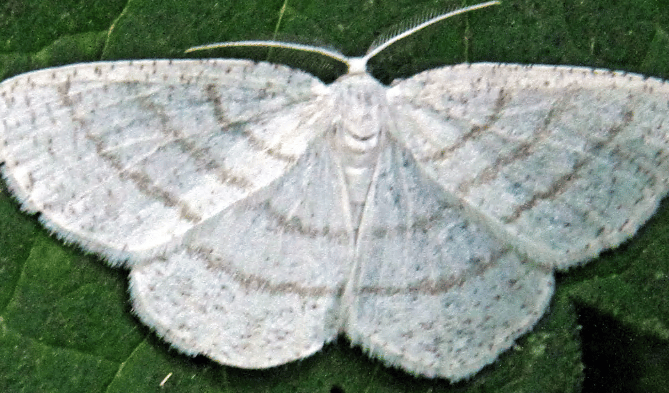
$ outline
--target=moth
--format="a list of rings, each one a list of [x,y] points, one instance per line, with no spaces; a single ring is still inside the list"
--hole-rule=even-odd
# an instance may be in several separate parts
[[[534,326],[547,309],[554,289],[554,272],[585,262],[628,239],[652,215],[669,188],[669,88],[664,81],[633,74],[586,68],[479,63],[435,68],[385,87],[366,72],[367,61],[391,44],[446,17],[498,3],[493,1],[443,14],[372,47],[365,57],[347,57],[331,50],[295,44],[260,41],[224,43],[212,46],[277,46],[315,52],[346,63],[349,72],[328,86],[307,73],[280,65],[242,60],[153,60],[86,63],[25,73],[0,83],[0,158],[6,182],[26,213],[40,213],[40,221],[57,236],[130,271],[130,289],[134,312],[163,338],[185,354],[202,354],[222,364],[245,368],[267,368],[309,356],[342,334],[372,355],[415,374],[458,380],[471,376],[491,362]]]

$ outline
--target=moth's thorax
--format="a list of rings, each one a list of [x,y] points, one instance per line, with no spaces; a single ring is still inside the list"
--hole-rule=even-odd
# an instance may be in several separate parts
[[[337,112],[333,129],[334,133],[333,138],[335,150],[339,156],[347,183],[349,199],[352,206],[354,222],[359,218],[360,210],[365,201],[381,147],[390,121],[390,117],[386,97],[386,88],[368,74],[347,74],[331,85],[334,110]]]
[[[388,103],[386,99],[386,92],[384,86],[367,74],[344,75],[332,85],[332,89],[334,109],[337,113],[335,124],[338,142],[341,147],[354,153],[365,154],[375,150],[378,145],[385,127],[389,120]]]

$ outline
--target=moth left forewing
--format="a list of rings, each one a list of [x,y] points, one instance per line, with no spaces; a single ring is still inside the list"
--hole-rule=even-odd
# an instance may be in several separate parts
[[[4,165],[2,170],[10,188],[27,212],[40,212],[42,222],[61,237],[102,255],[114,263],[129,259],[131,263],[159,252],[177,241],[183,233],[200,222],[284,174],[307,148],[308,143],[317,135],[314,125],[322,121],[323,103],[319,101],[324,85],[313,76],[286,67],[241,60],[147,60],[80,64],[27,73],[1,82],[0,93],[0,159]]]
[[[662,81],[637,75],[584,68],[482,64],[461,65],[429,70],[394,85],[388,92],[389,99],[394,107],[397,137],[410,149],[425,172],[448,192],[471,207],[472,211],[489,219],[491,229],[537,262],[562,268],[593,258],[606,248],[614,247],[631,236],[654,212],[669,187],[669,86]]]

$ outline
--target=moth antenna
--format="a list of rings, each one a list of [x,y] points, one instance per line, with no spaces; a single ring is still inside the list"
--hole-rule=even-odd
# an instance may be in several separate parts
[[[386,42],[391,40],[396,36],[401,34],[419,25],[424,22],[442,14],[442,12],[437,13],[435,10],[428,10],[420,14],[413,16],[408,19],[402,21],[393,26],[374,40],[369,47],[366,53],[369,53]],[[449,12],[456,8],[454,7],[449,8]]]
[[[488,7],[494,5],[502,4],[496,0],[458,9],[433,17],[432,14],[422,17],[413,20],[407,24],[402,25],[394,31],[399,31],[402,27],[406,28],[402,32],[391,36],[388,34],[382,36],[373,42],[363,59],[367,61],[391,45],[400,40],[411,35],[420,30],[440,21],[463,13]]]
[[[215,43],[192,47],[186,50],[185,53],[189,53],[197,51],[230,47],[257,47],[278,48],[298,50],[298,51],[314,53],[336,60],[348,65],[350,59],[338,51],[321,47],[303,44],[283,42],[270,40],[248,40],[246,41],[238,41]]]
[[[335,50],[309,45],[268,40],[259,40],[237,41],[215,43],[192,47],[186,50],[185,53],[189,53],[197,51],[230,47],[262,47],[290,49],[319,54],[343,63],[347,65],[349,74],[360,73],[366,73],[366,65],[369,60],[377,54],[396,42],[424,28],[447,18],[467,12],[495,5],[499,5],[500,1],[495,0],[479,4],[458,9],[433,17],[432,14],[414,19],[401,27],[405,27],[401,33],[391,35],[385,34],[374,41],[364,57],[348,57]]]

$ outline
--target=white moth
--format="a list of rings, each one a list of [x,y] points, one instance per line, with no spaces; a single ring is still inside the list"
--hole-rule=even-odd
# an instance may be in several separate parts
[[[303,49],[332,57],[349,65],[349,72],[328,86],[304,72],[277,65],[240,60],[164,60],[101,62],[46,69],[17,76],[0,83],[0,157],[4,179],[26,212],[39,212],[42,223],[59,236],[130,270],[130,288],[135,313],[165,339],[186,354],[203,354],[223,364],[246,368],[272,367],[313,354],[341,333],[388,363],[417,374],[459,380],[478,372],[529,330],[545,312],[554,289],[553,271],[582,263],[630,238],[654,212],[669,187],[669,86],[663,81],[632,74],[584,68],[477,63],[442,67],[384,86],[364,71],[368,60],[393,42],[447,16],[496,3],[490,2],[434,18],[374,48],[363,58],[350,58],[324,49],[272,42],[223,43],[214,46],[264,45]]]

